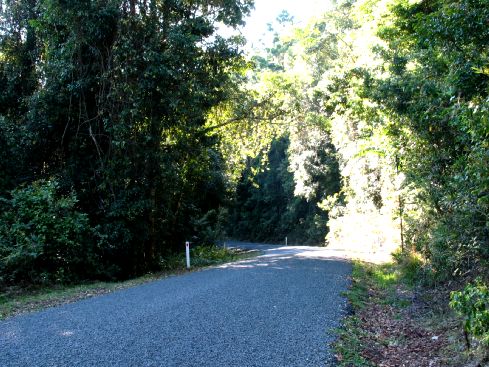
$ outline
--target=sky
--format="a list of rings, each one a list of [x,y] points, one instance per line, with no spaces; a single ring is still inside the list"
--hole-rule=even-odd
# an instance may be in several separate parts
[[[319,15],[332,6],[330,0],[255,0],[255,8],[251,13],[250,17],[246,18],[246,25],[241,32],[248,40],[248,47],[259,46],[260,40],[267,31],[267,23],[272,23],[281,12],[282,10],[286,10],[294,17],[296,25],[307,23],[307,20],[315,15]]]

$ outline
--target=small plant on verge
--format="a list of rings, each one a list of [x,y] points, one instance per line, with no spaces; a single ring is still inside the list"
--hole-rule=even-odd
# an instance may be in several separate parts
[[[485,351],[485,359],[489,358],[489,290],[487,285],[479,280],[472,284],[468,284],[462,291],[451,292],[451,298],[450,305],[458,314],[464,318],[463,327],[467,348],[471,349],[471,337],[479,341],[481,346]]]

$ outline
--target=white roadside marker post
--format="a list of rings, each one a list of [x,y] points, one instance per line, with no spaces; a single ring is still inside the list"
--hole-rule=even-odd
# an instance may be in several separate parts
[[[285,246],[288,246],[288,240],[286,236],[285,239]]]
[[[190,249],[189,247],[190,245],[188,241],[186,243],[186,261],[187,269],[190,269]]]

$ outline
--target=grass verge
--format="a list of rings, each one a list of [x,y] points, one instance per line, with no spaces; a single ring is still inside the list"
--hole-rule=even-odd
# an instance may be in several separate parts
[[[55,285],[31,287],[27,289],[19,287],[10,287],[0,290],[0,320],[17,315],[69,303],[88,298],[139,285],[171,276],[189,272],[186,268],[185,254],[176,254],[166,259],[162,265],[164,270],[125,281],[113,282],[91,282],[74,285]],[[214,247],[197,247],[191,251],[192,267],[190,271],[195,271],[212,266],[247,259],[258,255],[259,251],[245,251],[237,249],[226,249]]]
[[[412,268],[396,264],[374,265],[362,262],[354,262],[351,287],[346,295],[350,302],[351,312],[345,319],[342,326],[338,331],[338,338],[334,345],[338,366],[343,367],[373,366],[392,367],[396,366],[413,367],[422,367],[481,366],[476,360],[474,353],[466,351],[460,319],[448,308],[449,289],[445,286],[431,287],[423,287],[415,283],[416,277]]]

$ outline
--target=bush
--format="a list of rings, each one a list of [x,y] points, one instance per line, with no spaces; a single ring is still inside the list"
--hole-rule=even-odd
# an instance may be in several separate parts
[[[234,255],[226,249],[221,247],[213,246],[197,246],[192,248],[191,249],[191,254],[193,265],[198,266],[206,266],[216,264],[225,261],[230,260]]]
[[[87,215],[76,210],[77,199],[75,193],[71,192],[65,195],[60,194],[58,182],[45,180],[35,182],[31,185],[11,191],[10,199],[1,199],[3,212],[0,216],[0,276],[6,283],[23,282],[37,283],[54,282],[64,282],[76,280],[87,275],[93,255],[90,238],[92,234]]]
[[[464,317],[464,331],[466,338],[467,345],[470,349],[470,342],[469,335],[479,340],[484,347],[489,347],[489,290],[487,286],[478,280],[475,284],[468,284],[463,291],[452,292],[451,297],[450,306],[460,315]]]
[[[394,259],[399,266],[401,273],[402,277],[406,283],[410,285],[414,285],[418,283],[426,283],[432,281],[433,275],[430,271],[430,267],[425,261],[420,253],[413,251],[407,251],[403,252],[399,249],[392,254]]]

